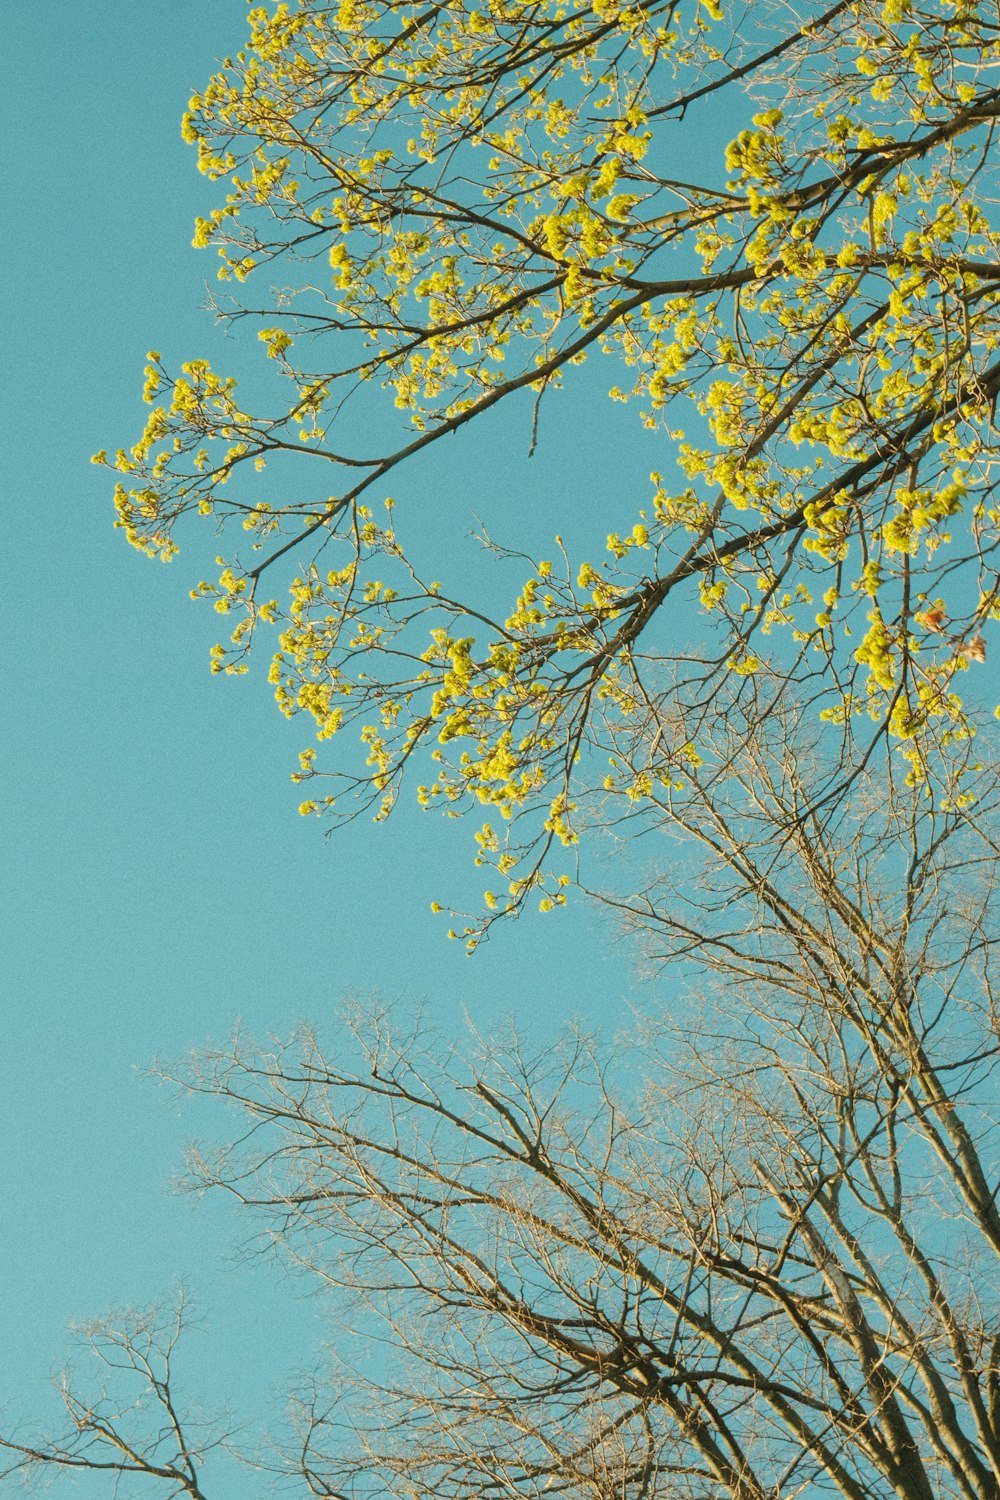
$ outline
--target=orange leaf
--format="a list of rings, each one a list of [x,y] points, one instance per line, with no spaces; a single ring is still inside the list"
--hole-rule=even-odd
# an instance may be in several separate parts
[[[927,630],[939,633],[943,631],[948,618],[944,609],[938,606],[932,606],[926,610],[916,613],[914,617],[915,621]]]

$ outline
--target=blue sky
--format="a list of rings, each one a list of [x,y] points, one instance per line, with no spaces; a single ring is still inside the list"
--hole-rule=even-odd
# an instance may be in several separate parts
[[[0,125],[4,356],[0,363],[0,494],[4,498],[0,762],[0,1008],[4,1073],[0,1102],[0,1410],[29,1426],[47,1407],[49,1379],[67,1357],[69,1322],[161,1298],[183,1277],[206,1317],[180,1366],[181,1400],[231,1404],[254,1438],[272,1404],[329,1331],[330,1308],[276,1268],[239,1255],[248,1232],[222,1201],[178,1197],[169,1186],[192,1137],[224,1137],[233,1121],[150,1080],[147,1069],[228,1035],[238,1018],[249,1033],[286,1035],[301,1018],[328,1023],[345,997],[379,995],[405,1006],[423,1005],[448,1033],[466,1013],[484,1031],[510,1011],[538,1032],[576,1016],[612,1036],[636,1008],[684,999],[635,978],[635,952],[599,914],[580,905],[500,929],[470,962],[430,911],[431,899],[475,906],[483,881],[472,867],[470,829],[404,805],[378,829],[364,818],[327,839],[317,821],[297,816],[303,793],[288,780],[310,731],[277,715],[261,668],[237,680],[209,675],[209,649],[220,633],[217,615],[187,599],[218,547],[210,532],[181,534],[182,554],[168,568],[133,553],[114,530],[109,474],[89,464],[90,454],[134,441],[147,415],[139,396],[146,350],[161,349],[168,365],[203,355],[252,381],[263,353],[253,337],[223,341],[202,306],[215,279],[215,255],[190,248],[193,220],[218,200],[179,134],[186,99],[244,36],[244,0],[0,0],[6,54]],[[558,531],[595,559],[610,528],[630,529],[649,494],[648,471],[669,468],[662,439],[604,396],[621,372],[594,362],[542,410],[538,455],[529,461],[530,399],[501,408],[393,481],[402,535],[425,535],[445,582],[461,582],[475,513],[486,515],[500,542],[544,550]],[[679,176],[723,144],[735,127],[709,102],[675,158]],[[244,1481],[223,1470],[212,1500],[245,1495]],[[649,839],[634,854],[640,862],[664,853]]]
[[[186,599],[213,548],[208,534],[167,568],[140,558],[113,531],[108,474],[89,465],[90,453],[134,440],[145,416],[138,396],[145,353],[152,345],[176,362],[219,346],[203,304],[215,258],[189,248],[194,216],[215,201],[179,134],[179,115],[218,57],[239,48],[245,22],[243,0],[173,0],[169,8],[127,0],[5,0],[4,178],[3,543],[2,924],[4,1048],[0,1172],[0,1395],[11,1417],[33,1414],[67,1349],[67,1324],[121,1303],[148,1303],[185,1276],[208,1317],[188,1367],[194,1394],[226,1397],[249,1414],[309,1355],[321,1311],[271,1270],[237,1263],[238,1229],[224,1204],[173,1197],[168,1186],[190,1137],[225,1132],[224,1118],[180,1102],[142,1070],[228,1033],[237,1016],[254,1032],[286,1033],[299,1017],[328,1018],[343,995],[375,993],[429,1006],[449,1026],[467,1009],[480,1025],[512,1009],[546,1025],[576,1014],[614,1030],[636,998],[629,949],[581,907],[502,932],[470,962],[429,913],[430,898],[472,900],[481,884],[470,867],[468,830],[406,809],[379,830],[362,820],[331,840],[295,810],[302,794],[288,780],[308,731],[277,716],[261,676],[221,681],[207,670],[218,618]],[[528,467],[529,413],[497,419],[414,477],[427,505],[511,512],[508,542],[585,523],[594,497],[616,486],[629,528],[643,499],[622,482],[664,462],[634,417],[579,465],[579,442],[603,393],[592,383],[543,412],[541,451]]]

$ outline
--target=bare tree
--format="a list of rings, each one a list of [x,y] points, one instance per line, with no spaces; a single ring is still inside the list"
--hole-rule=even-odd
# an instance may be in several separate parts
[[[341,1343],[296,1402],[280,1468],[311,1496],[572,1495],[747,1500],[839,1495],[851,1500],[994,1500],[1000,1492],[1000,1122],[997,1117],[998,1000],[991,983],[996,852],[983,830],[995,811],[985,771],[974,822],[963,808],[939,809],[920,786],[899,787],[887,803],[881,771],[861,772],[821,817],[809,804],[822,745],[799,746],[791,726],[759,704],[717,744],[717,775],[705,759],[665,828],[687,824],[708,850],[702,888],[673,898],[661,877],[628,910],[667,963],[665,1014],[643,1024],[631,1042],[476,1037],[449,1047],[421,1017],[401,1025],[377,1011],[353,1018],[353,1061],[343,1034],[326,1051],[311,1031],[264,1051],[242,1043],[202,1056],[186,1083],[237,1108],[239,1144],[194,1158],[192,1183],[226,1190],[256,1219],[265,1243],[335,1290],[338,1323],[357,1328],[369,1353],[348,1370]],[[59,1448],[20,1449],[37,1466],[64,1462]],[[164,1482],[176,1486],[184,1457],[162,1463]]]
[[[155,1482],[160,1496],[205,1500],[199,1476],[206,1458],[229,1441],[229,1428],[221,1418],[204,1416],[186,1407],[182,1415],[175,1401],[173,1359],[178,1340],[189,1322],[187,1297],[180,1291],[169,1309],[124,1310],[78,1328],[77,1340],[98,1363],[98,1381],[80,1381],[76,1371],[65,1370],[58,1384],[65,1415],[64,1428],[55,1435],[34,1441],[17,1434],[5,1435],[0,1446],[6,1461],[0,1470],[3,1481],[18,1477],[27,1483],[60,1475],[87,1475],[104,1481],[110,1494],[128,1493],[135,1481]]]

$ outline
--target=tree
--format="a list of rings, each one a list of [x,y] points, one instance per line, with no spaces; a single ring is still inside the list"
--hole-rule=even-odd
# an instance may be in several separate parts
[[[985,659],[984,625],[998,613],[993,423],[997,391],[997,239],[991,207],[997,23],[991,6],[960,0],[845,0],[805,23],[784,5],[736,7],[731,20],[708,0],[581,4],[299,4],[252,11],[250,41],[193,100],[184,127],[210,180],[228,180],[226,199],[199,222],[195,243],[218,245],[224,281],[292,277],[253,305],[220,303],[223,321],[254,326],[284,384],[254,415],[233,381],[196,359],[173,375],[152,355],[145,393],[154,407],[140,442],[117,453],[119,522],[136,546],[168,558],[187,514],[240,521],[251,537],[194,591],[239,620],[215,667],[240,672],[262,623],[280,627],[271,675],[283,711],[314,716],[320,741],[353,723],[360,729],[364,764],[343,753],[331,773],[308,747],[300,778],[322,790],[329,773],[352,792],[336,808],[390,810],[405,769],[423,766],[422,803],[486,807],[476,854],[502,877],[468,939],[538,890],[545,907],[566,899],[559,850],[576,846],[588,802],[602,786],[627,809],[685,773],[723,681],[765,673],[806,691],[820,718],[839,727],[848,766],[891,744],[887,765],[924,780],[936,797],[963,795],[950,752],[970,727],[958,693],[966,667]],[[645,425],[664,428],[672,473],[657,473],[631,532],[611,531],[607,559],[535,558],[508,611],[496,618],[410,563],[385,486],[403,484],[414,456],[526,389],[539,404],[597,354],[614,360],[615,397],[637,403]],[[671,178],[672,141],[707,108],[732,111],[735,139],[697,184]],[[387,391],[411,428],[379,453],[352,452],[349,396],[379,408]],[[702,609],[704,646],[693,661],[670,652],[668,623]],[[657,707],[679,673],[691,687],[686,715],[667,738]],[[627,742],[634,773],[606,763],[609,741]],[[418,526],[447,534],[456,518],[424,514]],[[335,797],[316,789],[303,810],[330,812]],[[271,589],[287,565],[294,569],[286,604]],[[340,493],[317,502],[314,485],[328,474]],[[681,407],[696,424],[689,440],[675,427]],[[293,476],[302,501],[280,499]]]
[[[186,1298],[180,1294],[169,1314],[156,1309],[143,1314],[128,1311],[79,1329],[80,1340],[100,1361],[102,1381],[97,1393],[84,1400],[78,1395],[69,1370],[60,1379],[60,1393],[68,1424],[65,1437],[35,1445],[8,1438],[1,1444],[11,1460],[3,1476],[49,1472],[98,1475],[116,1490],[132,1475],[161,1481],[164,1493],[204,1500],[199,1484],[199,1470],[205,1458],[230,1437],[215,1420],[210,1425],[186,1409],[182,1416],[174,1402],[173,1363],[174,1352],[186,1325]],[[121,1403],[114,1398],[121,1391]]]
[[[628,1053],[570,1035],[560,1050],[486,1040],[469,1054],[376,1015],[359,1022],[354,1066],[307,1034],[275,1052],[234,1045],[187,1080],[239,1110],[241,1146],[196,1161],[195,1180],[231,1192],[301,1266],[358,1297],[360,1324],[393,1355],[302,1393],[284,1470],[315,1496],[504,1494],[788,1500],[795,1495],[987,1500],[1000,1494],[1000,1352],[996,992],[997,770],[987,707],[971,678],[1000,607],[994,486],[999,273],[992,162],[1000,17],[984,3],[843,0],[807,21],[783,4],[737,8],[677,0],[402,5],[303,1],[250,14],[251,40],[192,101],[185,125],[207,175],[229,186],[196,235],[221,250],[223,279],[253,285],[286,267],[294,285],[217,308],[233,329],[254,324],[287,399],[253,404],[203,360],[172,371],[150,356],[146,433],[117,457],[119,522],[136,546],[168,558],[189,512],[244,525],[248,550],[195,590],[238,621],[215,666],[241,672],[262,627],[280,631],[271,675],[283,711],[313,716],[321,741],[354,724],[364,747],[328,769],[306,748],[299,776],[311,789],[332,773],[347,784],[346,810],[388,813],[410,766],[427,806],[486,806],[475,855],[500,875],[463,935],[471,945],[535,893],[546,910],[576,887],[615,908],[662,970],[672,1003]],[[523,576],[507,614],[426,575],[404,548],[390,495],[419,453],[525,391],[536,414],[589,356],[607,355],[646,425],[661,427],[678,474],[657,473],[632,530],[613,529],[606,558],[528,557],[490,543]],[[72,1396],[68,1439],[5,1442],[14,1473],[111,1462],[196,1496],[199,1440],[188,1438],[142,1325],[118,1336],[157,1413],[136,1437],[130,1410]],[[632,849],[640,831],[679,841],[642,879],[625,859],[617,887],[565,862],[594,825]],[[671,142],[707,108],[732,111],[733,143],[697,184],[670,175]],[[386,391],[410,428],[375,454],[353,450],[347,397],[379,411]],[[672,647],[670,622],[698,612],[698,642]],[[430,548],[454,520],[421,515]],[[331,472],[341,492],[319,502],[310,484]],[[333,799],[317,790],[303,810],[330,811]]]
[[[377,1012],[355,1019],[353,1060],[345,1035],[325,1051],[310,1033],[258,1051],[241,1041],[203,1057],[188,1084],[236,1107],[238,1145],[193,1159],[194,1184],[225,1189],[260,1220],[263,1239],[323,1284],[353,1297],[356,1324],[373,1356],[346,1369],[343,1341],[296,1399],[283,1452],[267,1462],[295,1484],[294,1493],[339,1496],[697,1497],[697,1500],[992,1500],[1000,1492],[998,997],[992,987],[996,867],[959,810],[932,814],[911,788],[910,823],[897,805],[895,841],[888,851],[868,840],[880,776],[866,771],[855,783],[854,838],[844,807],[836,848],[815,815],[794,818],[776,856],[774,831],[804,793],[795,756],[769,742],[740,750],[724,787],[746,780],[751,812],[730,826],[730,808],[705,794],[700,824],[713,872],[732,884],[707,891],[700,919],[649,900],[643,916],[671,950],[669,973],[680,986],[684,954],[707,981],[700,1015],[677,1003],[627,1051],[610,1053],[572,1031],[557,1046],[491,1037],[450,1045],[420,1017],[405,1025]],[[145,1381],[159,1414],[109,1391],[68,1401],[75,1431],[54,1441],[5,1439],[14,1473],[70,1465],[138,1472],[200,1500],[200,1446],[175,1420],[176,1398],[127,1330],[126,1374]],[[337,1327],[350,1322],[350,1299],[336,1302]]]

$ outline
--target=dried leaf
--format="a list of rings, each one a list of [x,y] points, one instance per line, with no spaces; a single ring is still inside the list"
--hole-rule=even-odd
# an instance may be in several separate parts
[[[980,633],[958,646],[956,654],[971,662],[984,663],[986,659],[986,644],[984,638]]]
[[[948,617],[944,609],[938,606],[933,606],[915,614],[914,618],[917,623],[927,630],[939,633],[944,630]]]

